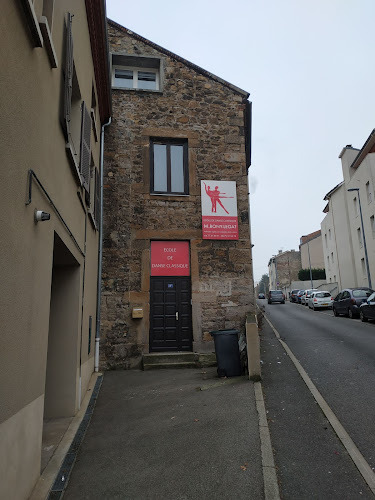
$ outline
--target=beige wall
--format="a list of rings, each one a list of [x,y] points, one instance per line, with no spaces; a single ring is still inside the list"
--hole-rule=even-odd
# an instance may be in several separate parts
[[[316,269],[324,269],[325,266],[324,261],[322,242],[322,236],[320,235],[305,243],[300,245],[301,259],[301,263],[302,269],[308,269],[310,266],[311,261],[311,268]],[[309,252],[310,254],[310,262],[309,259]]]
[[[93,367],[94,335],[93,331],[91,352],[88,356],[88,321],[91,314],[95,327],[98,235],[90,221],[87,210],[82,189],[73,173],[65,151],[65,140],[60,123],[60,104],[64,17],[68,11],[74,12],[73,31],[75,64],[82,98],[91,106],[92,87],[94,76],[85,4],[84,0],[56,0],[52,36],[59,67],[52,68],[45,48],[33,47],[19,2],[3,2],[0,23],[2,42],[0,46],[0,73],[1,115],[0,154],[2,160],[0,190],[0,238],[2,242],[0,257],[2,276],[0,283],[0,320],[1,324],[0,357],[2,376],[0,388],[0,461],[2,477],[8,479],[0,481],[0,498],[24,499],[28,497],[39,474],[45,391],[47,385],[45,415],[74,415],[79,406],[81,364],[85,366],[83,395],[89,378],[87,366]],[[28,206],[28,169],[33,170],[57,208],[76,241],[76,245],[57,213],[33,179],[32,186],[32,201]],[[36,209],[51,213],[51,220],[34,224],[34,213]],[[92,153],[95,163],[99,165],[100,146],[91,132]]]

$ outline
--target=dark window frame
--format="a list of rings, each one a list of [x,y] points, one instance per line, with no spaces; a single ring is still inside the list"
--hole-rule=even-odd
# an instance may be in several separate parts
[[[150,193],[153,194],[180,196],[189,195],[189,179],[188,156],[188,139],[159,138],[150,138]],[[154,190],[154,144],[165,145],[167,146],[167,191],[158,191]],[[178,192],[172,191],[171,186],[172,182],[171,177],[171,158],[170,147],[173,145],[183,146],[183,168],[184,188],[184,192]]]

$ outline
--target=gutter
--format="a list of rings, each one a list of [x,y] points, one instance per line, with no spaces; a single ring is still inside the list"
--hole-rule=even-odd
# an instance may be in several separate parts
[[[104,167],[104,134],[105,128],[111,124],[111,116],[106,124],[104,124],[101,129],[100,154],[100,210],[99,233],[98,269],[97,294],[96,326],[95,345],[95,352],[94,371],[99,372],[99,353],[100,331],[100,317],[101,301],[102,269],[103,240],[103,189]]]

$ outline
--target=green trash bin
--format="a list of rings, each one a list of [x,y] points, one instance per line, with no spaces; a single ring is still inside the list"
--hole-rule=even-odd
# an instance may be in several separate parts
[[[241,375],[241,368],[238,338],[240,331],[233,329],[228,329],[224,330],[219,330],[210,332],[214,339],[215,349],[218,367],[217,370],[219,377],[233,377]]]

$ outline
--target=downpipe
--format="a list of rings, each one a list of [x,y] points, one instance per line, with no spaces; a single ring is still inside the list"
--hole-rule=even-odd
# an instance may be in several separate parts
[[[97,294],[96,326],[95,341],[94,372],[95,370],[96,374],[99,370],[99,360],[100,338],[100,321],[101,317],[100,313],[101,305],[102,266],[103,242],[103,190],[104,168],[104,134],[105,128],[111,124],[111,116],[106,124],[104,124],[101,129],[100,160],[100,210],[99,233],[98,269]]]

